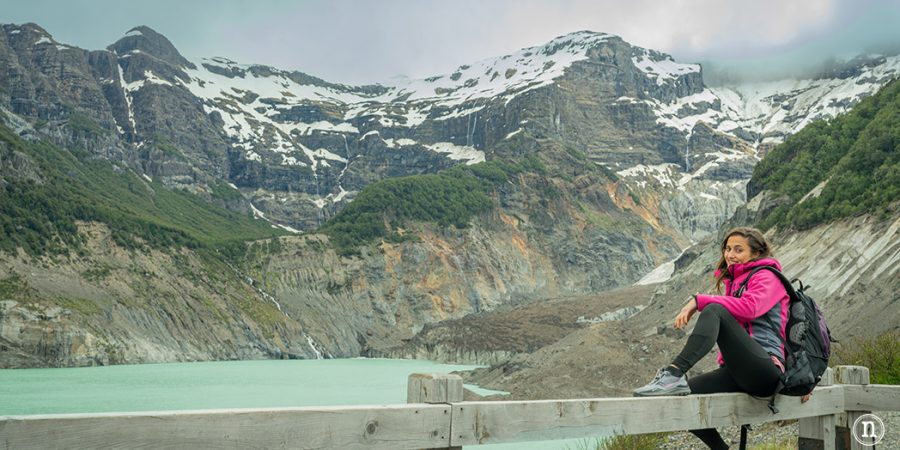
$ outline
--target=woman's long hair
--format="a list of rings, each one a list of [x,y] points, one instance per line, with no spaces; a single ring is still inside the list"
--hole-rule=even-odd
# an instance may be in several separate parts
[[[732,277],[727,269],[727,263],[725,259],[724,252],[729,238],[736,235],[746,238],[751,249],[751,253],[756,255],[752,260],[762,259],[771,256],[770,246],[759,229],[748,227],[737,227],[730,230],[725,236],[720,246],[721,256],[717,266],[718,274],[716,281],[716,291],[721,294],[723,281],[727,277]]]

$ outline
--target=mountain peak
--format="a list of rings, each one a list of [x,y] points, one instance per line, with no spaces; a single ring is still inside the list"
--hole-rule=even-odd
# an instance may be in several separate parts
[[[53,41],[52,35],[40,26],[34,23],[26,23],[21,25],[13,24],[2,24],[2,29],[6,34],[11,35],[27,36],[31,38],[43,40],[47,42]]]
[[[131,29],[119,41],[106,48],[120,55],[135,51],[143,52],[176,66],[194,68],[194,65],[182,56],[171,42],[166,37],[147,26],[138,26]]]
[[[13,24],[4,24],[3,28],[9,32],[16,30],[35,33],[43,36],[51,37],[51,35],[43,28],[41,26],[31,22],[19,25]]]

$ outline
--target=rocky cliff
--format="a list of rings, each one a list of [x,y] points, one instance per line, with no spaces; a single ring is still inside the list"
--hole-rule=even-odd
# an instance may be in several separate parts
[[[267,299],[236,275],[232,269],[214,257],[185,249],[166,253],[157,251],[135,252],[116,246],[104,225],[83,223],[79,225],[86,239],[85,251],[78,255],[31,258],[24,254],[12,255],[4,254],[0,260],[0,367],[47,367],[210,360],[277,358],[316,358],[314,342],[300,324],[280,311],[278,305]]]

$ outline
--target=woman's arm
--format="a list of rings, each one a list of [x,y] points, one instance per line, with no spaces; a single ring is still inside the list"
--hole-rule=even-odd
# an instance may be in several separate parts
[[[696,295],[697,307],[701,312],[708,304],[717,303],[722,305],[738,320],[749,321],[763,315],[782,299],[787,296],[786,290],[776,275],[766,270],[762,270],[753,275],[750,280],[745,291],[740,298],[736,297],[719,295]]]
[[[693,314],[697,312],[698,310],[697,296],[695,294],[683,307],[676,317],[675,319],[674,328],[676,329],[680,329],[686,326],[690,320]]]

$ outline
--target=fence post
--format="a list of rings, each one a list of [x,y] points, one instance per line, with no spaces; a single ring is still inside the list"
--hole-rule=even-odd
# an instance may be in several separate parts
[[[463,401],[463,386],[462,379],[459,375],[443,374],[425,374],[416,373],[409,375],[408,380],[407,403],[455,403]],[[453,447],[447,447],[451,450],[461,450],[462,446],[455,446]],[[447,416],[447,421],[452,423],[451,419],[452,411]],[[452,437],[448,435],[448,442],[452,441]],[[451,427],[451,435],[453,431]]]
[[[826,415],[799,419],[798,450],[834,450],[836,447],[835,424],[835,415]],[[832,368],[828,368],[817,386],[831,386],[834,382],[834,372]]]
[[[864,414],[870,413],[870,411],[848,411],[838,415],[837,425],[838,449],[844,444],[844,449],[860,450],[872,448],[864,446],[851,437],[851,429],[857,418]],[[834,381],[836,384],[859,385],[868,385],[870,381],[869,368],[861,366],[837,366],[835,369]]]

